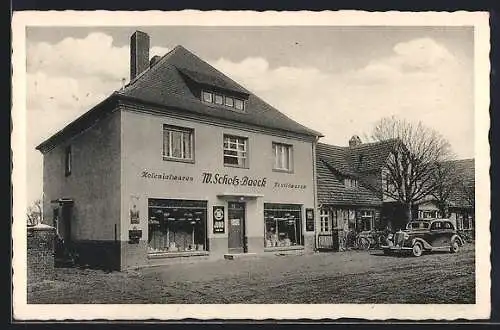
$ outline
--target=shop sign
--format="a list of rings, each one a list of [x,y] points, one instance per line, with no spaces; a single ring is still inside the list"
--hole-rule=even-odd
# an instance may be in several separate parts
[[[225,224],[224,217],[225,219],[224,212],[224,206],[213,206],[213,233],[224,233],[225,231]]]
[[[286,183],[274,182],[274,188],[281,188],[298,189],[306,189],[307,186],[303,184]]]
[[[265,177],[263,178],[259,178],[244,176],[240,176],[236,175],[230,176],[226,174],[223,175],[218,173],[204,172],[202,175],[202,183],[209,184],[234,185],[232,186],[246,186],[265,187],[267,182]]]
[[[314,209],[310,208],[306,208],[305,212],[306,214],[306,232],[307,230],[309,232],[314,231]]]
[[[138,203],[140,198],[137,196],[131,196],[130,199],[130,224],[139,224],[140,222],[140,215],[139,210],[137,206]]]
[[[138,244],[140,239],[142,238],[142,230],[134,228],[131,230],[129,230],[129,243],[132,244]]]
[[[178,181],[191,182],[193,181],[193,177],[189,176],[177,175],[173,174],[169,174],[162,172],[154,172],[146,170],[145,170],[141,172],[141,177],[143,178],[160,180],[173,181]]]

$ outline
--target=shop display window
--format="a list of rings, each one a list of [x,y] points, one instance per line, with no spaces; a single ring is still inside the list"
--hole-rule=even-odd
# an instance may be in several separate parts
[[[265,234],[265,247],[286,247],[303,245],[302,238],[302,218],[301,205],[287,204],[275,204],[265,203],[264,208]]]
[[[207,203],[203,201],[173,200],[150,199],[148,209],[148,250],[150,253],[163,252],[174,252],[207,251],[206,219],[207,211]]]

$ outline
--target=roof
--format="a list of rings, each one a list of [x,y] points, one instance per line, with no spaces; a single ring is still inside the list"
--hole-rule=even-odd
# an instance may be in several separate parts
[[[282,130],[310,136],[321,136],[323,135],[296,122],[279,111],[183,47],[177,45],[173,50],[166,54],[152,67],[144,72],[131,82],[118,93],[129,97],[163,106],[180,108],[188,112],[274,129]],[[233,111],[221,106],[202,102],[199,97],[192,92],[192,82],[241,95],[246,98],[245,111]]]
[[[473,205],[470,205],[473,198],[468,194],[473,194],[475,189],[475,163],[474,159],[464,159],[460,160],[456,160],[452,161],[456,171],[460,178],[463,185],[459,185],[452,193],[449,200],[450,206],[459,207],[473,207]]]
[[[318,143],[316,151],[317,180],[318,200],[320,204],[353,205],[372,205],[374,206],[382,204],[382,198],[381,194],[371,187],[370,183],[379,176],[389,154],[394,149],[396,141],[394,139],[385,141],[363,144],[351,147],[342,147],[322,143]],[[349,177],[358,179],[358,186],[354,188],[344,186],[344,179]]]
[[[72,135],[83,129],[115,107],[116,101],[122,99],[128,101],[138,102],[158,106],[162,112],[170,113],[173,109],[191,114],[210,117],[275,130],[283,131],[311,137],[319,137],[324,136],[319,132],[315,131],[300,124],[285,115],[183,47],[177,46],[167,53],[152,66],[140,74],[121,90],[114,92],[104,100],[39,145],[37,149],[42,150],[51,145],[58,139],[64,136]],[[245,111],[233,111],[221,106],[202,102],[200,98],[193,93],[193,83],[203,86],[211,86],[215,90],[222,90],[246,100]]]

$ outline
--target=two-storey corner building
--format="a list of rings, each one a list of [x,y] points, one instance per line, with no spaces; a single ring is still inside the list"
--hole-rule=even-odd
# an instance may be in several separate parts
[[[38,146],[44,157],[44,215],[51,217],[66,245],[76,251],[82,263],[107,265],[119,270],[158,263],[158,258],[219,256],[236,253],[265,253],[269,251],[293,249],[311,250],[315,248],[314,226],[316,205],[315,196],[315,145],[321,134],[295,122],[181,46],[176,47],[166,55],[149,60],[149,35],[138,31],[131,37],[131,82]]]
[[[348,147],[318,143],[316,154],[317,182],[317,189],[319,213],[317,228],[317,245],[319,249],[338,249],[340,240],[350,231],[367,231],[384,228],[391,223],[395,210],[399,209],[395,204],[385,198],[383,192],[383,172],[388,158],[396,149],[396,141],[392,140],[370,143],[362,143],[358,136],[353,136],[349,141]]]

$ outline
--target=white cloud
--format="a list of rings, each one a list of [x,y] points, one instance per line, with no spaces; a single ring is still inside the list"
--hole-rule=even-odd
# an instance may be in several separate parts
[[[76,118],[104,99],[114,91],[120,88],[122,78],[128,79],[129,73],[129,46],[118,47],[114,45],[112,37],[102,33],[92,33],[82,39],[66,38],[56,44],[50,44],[45,42],[27,43],[27,123],[28,127],[27,140],[27,159],[30,170],[28,174],[28,200],[31,201],[41,196],[42,190],[42,155],[34,149],[38,144],[55,133]],[[150,57],[157,55],[163,55],[169,51],[166,47],[152,46],[150,52]]]
[[[443,133],[461,157],[473,156],[472,128],[473,115],[472,74],[463,70],[457,58],[444,47],[432,39],[424,38],[400,43],[394,46],[390,55],[384,58],[374,59],[364,67],[338,73],[322,71],[314,67],[296,67],[284,66],[271,68],[267,60],[261,57],[250,57],[236,63],[224,57],[210,63],[298,122],[325,133],[324,142],[346,145],[351,135],[369,132],[374,122],[382,116],[396,114],[411,120],[420,120]],[[121,79],[129,75],[129,47],[115,47],[110,36],[100,33],[93,33],[82,39],[68,38],[54,45],[43,43],[32,43],[28,45],[28,100],[28,129],[29,201],[41,195],[42,184],[41,157],[35,146],[121,86]],[[149,56],[165,54],[169,49],[153,46]]]
[[[390,56],[373,60],[364,67],[340,73],[323,72],[315,68],[307,67],[284,67],[270,68],[265,58],[248,58],[237,64],[225,59],[220,59],[211,64],[245,86],[294,119],[325,134],[323,141],[341,145],[346,145],[350,135],[369,133],[375,121],[383,116],[398,115],[413,121],[422,121],[427,125],[441,132],[449,140],[460,157],[473,157],[473,145],[470,133],[472,129],[473,107],[471,74],[465,71],[455,57],[446,48],[429,38],[422,38],[396,44]]]

